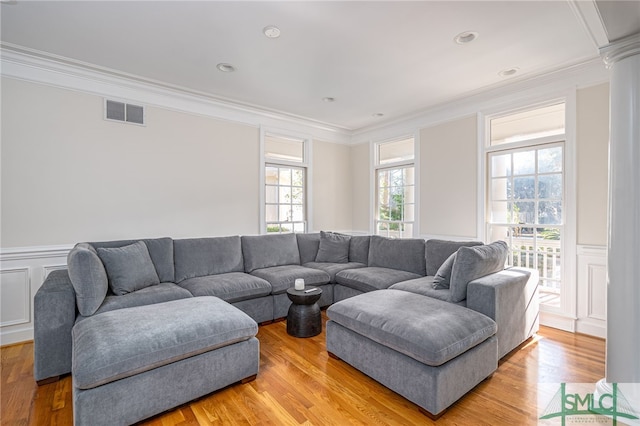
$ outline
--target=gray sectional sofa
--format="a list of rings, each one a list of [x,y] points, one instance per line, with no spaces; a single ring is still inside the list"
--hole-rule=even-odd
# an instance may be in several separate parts
[[[286,317],[290,302],[285,292],[297,278],[303,278],[307,286],[320,286],[323,290],[319,305],[325,307],[364,293],[384,291],[411,295],[415,299],[435,300],[443,308],[470,310],[495,324],[495,333],[490,338],[497,350],[496,361],[537,331],[537,271],[514,268],[503,270],[504,258],[496,260],[476,251],[480,247],[495,249],[494,245],[471,242],[411,239],[389,239],[377,236],[351,236],[322,232],[310,234],[292,234],[176,239],[167,238],[115,241],[77,244],[68,256],[68,269],[51,272],[35,296],[34,376],[39,383],[54,380],[61,375],[74,372],[74,400],[80,407],[75,415],[81,420],[84,412],[96,411],[112,392],[122,392],[125,380],[145,385],[175,387],[174,381],[158,382],[158,377],[173,377],[176,371],[215,365],[221,372],[208,378],[207,384],[199,387],[199,394],[188,393],[191,399],[232,383],[256,377],[260,346],[255,338],[257,325]],[[106,358],[129,356],[127,346],[154,347],[150,339],[168,335],[184,343],[175,354],[169,350],[166,357],[142,366],[121,366],[122,372],[110,365],[86,364],[93,342],[103,339],[115,347],[124,340],[125,351],[112,353]],[[137,408],[120,407],[117,416],[129,424],[184,402],[165,397],[178,390],[171,388],[153,396],[166,402],[154,405],[139,399]],[[194,335],[156,324],[170,311],[177,310],[193,323]],[[131,321],[142,322],[143,330],[160,328],[159,334],[139,332],[133,340],[119,328]],[[210,323],[206,309],[217,322],[228,324],[213,332],[205,332],[197,323]],[[108,378],[81,383],[81,377],[91,376],[105,368],[113,373]],[[228,339],[230,322],[242,324],[243,333]],[[243,353],[238,369],[220,362],[234,362],[238,350]],[[201,348],[188,339],[204,340],[210,343]],[[229,321],[222,321],[219,306],[226,306],[222,311]],[[147,353],[136,353],[137,358],[149,358]],[[205,305],[196,305],[196,298]],[[89,332],[91,339],[82,339]]]

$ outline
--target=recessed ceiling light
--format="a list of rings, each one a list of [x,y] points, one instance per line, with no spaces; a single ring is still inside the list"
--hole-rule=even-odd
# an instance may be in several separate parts
[[[515,74],[519,71],[519,68],[517,67],[512,67],[503,70],[498,73],[500,76],[505,77],[511,76]]]
[[[280,37],[281,33],[280,29],[277,26],[273,25],[269,25],[263,28],[263,32],[266,37],[275,39],[276,38]]]
[[[228,73],[233,72],[236,70],[234,66],[230,64],[226,63],[219,63],[218,65],[217,63],[217,68],[219,71]]]
[[[326,97],[322,98],[323,101],[327,103],[330,103],[335,101],[335,98],[333,97]]]
[[[466,44],[471,42],[475,40],[480,35],[476,32],[472,31],[466,31],[461,33],[454,37],[454,41],[458,44]]]
[[[384,116],[384,113],[383,113],[377,112],[379,113],[375,113],[371,115],[376,118],[380,118]]]

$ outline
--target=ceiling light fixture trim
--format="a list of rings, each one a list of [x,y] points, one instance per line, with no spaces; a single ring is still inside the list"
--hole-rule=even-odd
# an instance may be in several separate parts
[[[263,31],[264,35],[269,38],[274,39],[279,38],[281,34],[281,31],[277,26],[273,25],[269,25],[265,27],[264,26]]]
[[[519,70],[519,68],[517,67],[510,67],[512,68],[507,68],[500,71],[498,74],[503,77],[508,77],[516,74]]]
[[[479,35],[478,32],[472,31],[465,31],[455,36],[454,39],[455,43],[460,44],[466,44],[470,43],[478,38]]]
[[[218,63],[217,66],[216,66],[219,71],[223,72],[228,73],[236,71],[236,68],[232,65],[228,63]]]

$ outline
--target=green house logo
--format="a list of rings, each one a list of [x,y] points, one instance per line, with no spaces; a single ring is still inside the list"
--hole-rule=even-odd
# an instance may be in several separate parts
[[[593,423],[594,418],[602,420],[608,420],[610,424],[617,425],[619,420],[627,425],[626,421],[639,419],[638,412],[625,397],[620,390],[618,384],[613,384],[611,392],[601,393],[568,391],[566,382],[562,384],[542,413],[539,420],[556,419],[561,420],[561,425],[565,426],[569,417],[569,423]],[[583,416],[577,419],[576,416]]]

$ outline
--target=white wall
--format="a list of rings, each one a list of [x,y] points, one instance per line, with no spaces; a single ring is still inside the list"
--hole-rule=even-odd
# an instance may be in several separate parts
[[[351,149],[346,145],[313,140],[312,167],[312,186],[313,230],[318,231],[323,230],[330,231],[352,231],[352,204],[351,195],[352,179],[350,169]]]
[[[577,235],[578,244],[586,245],[607,246],[608,174],[609,122],[609,84],[603,84],[583,89],[577,91],[577,129],[576,133],[577,145],[577,198],[578,212]]]
[[[178,237],[258,233],[258,211],[259,134],[257,128],[153,107],[146,107],[146,127],[103,120],[103,97],[9,79],[2,79],[2,248],[72,244],[76,242],[141,237],[169,236]]]
[[[371,232],[372,203],[371,182],[373,178],[371,168],[370,151],[370,147],[368,143],[351,146],[350,159],[350,165],[352,186],[351,188],[352,210],[352,227],[354,231],[361,233],[367,233]]]
[[[422,129],[420,133],[420,235],[456,237],[471,239],[477,238],[477,143],[477,120],[475,115]]]

